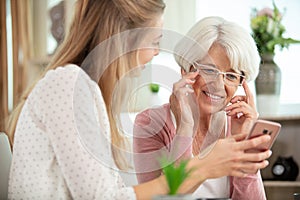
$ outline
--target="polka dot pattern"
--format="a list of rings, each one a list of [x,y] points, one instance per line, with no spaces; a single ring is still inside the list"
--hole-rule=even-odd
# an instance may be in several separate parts
[[[133,187],[126,187],[118,172],[113,166],[111,151],[109,141],[110,136],[108,119],[106,113],[105,107],[101,93],[96,83],[89,78],[88,75],[77,66],[73,65],[69,65],[64,67],[60,67],[54,70],[50,70],[37,84],[29,96],[21,112],[16,129],[12,161],[9,184],[9,199],[136,199]],[[88,132],[87,136],[83,138],[81,132]],[[100,132],[103,137],[97,138]],[[94,155],[100,152],[101,150],[102,154]],[[89,147],[90,143],[94,146]],[[100,156],[105,155],[103,159]],[[97,149],[94,153],[93,149]]]

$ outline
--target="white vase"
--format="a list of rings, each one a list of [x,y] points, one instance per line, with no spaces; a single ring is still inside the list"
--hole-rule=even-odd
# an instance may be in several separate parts
[[[262,61],[260,67],[259,73],[255,81],[257,100],[257,104],[258,112],[263,116],[271,116],[278,113],[279,109],[280,98],[281,80],[281,71],[280,69],[274,61],[274,59],[273,61],[274,55],[270,54],[266,54],[268,55],[262,55]]]

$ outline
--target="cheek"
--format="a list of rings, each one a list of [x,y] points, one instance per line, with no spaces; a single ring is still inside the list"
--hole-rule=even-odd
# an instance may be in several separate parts
[[[231,87],[225,86],[225,90],[227,95],[227,97],[229,100],[227,101],[230,101],[233,97],[235,94],[237,90],[237,88],[235,87]]]
[[[201,89],[203,85],[204,84],[205,84],[201,78],[199,77],[197,77],[195,83],[193,84],[193,88],[196,95],[196,96],[200,95],[198,94],[201,93]]]
[[[144,50],[139,50],[139,61],[141,65],[143,65],[151,61],[154,56],[154,52],[153,54],[154,50],[152,49],[142,49]]]

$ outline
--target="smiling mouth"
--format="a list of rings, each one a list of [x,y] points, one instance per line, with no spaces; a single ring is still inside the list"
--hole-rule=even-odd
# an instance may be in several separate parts
[[[203,93],[207,96],[213,101],[219,101],[223,99],[223,97],[221,96],[209,93],[210,92],[203,91]]]

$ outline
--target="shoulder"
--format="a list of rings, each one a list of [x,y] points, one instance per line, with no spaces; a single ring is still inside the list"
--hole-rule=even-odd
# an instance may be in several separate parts
[[[47,79],[54,79],[56,77],[68,76],[69,77],[76,77],[79,72],[82,69],[76,65],[72,64],[67,64],[69,65],[61,66],[60,66],[54,69],[49,70],[45,75],[44,80]]]
[[[174,127],[172,123],[169,104],[166,104],[155,108],[151,108],[144,111],[138,114],[135,119],[133,133],[135,135],[146,137],[153,134],[162,133],[163,135],[167,134],[168,135],[173,133],[174,131]]]
[[[64,66],[60,66],[54,69],[52,69],[47,72],[42,80],[43,81],[62,81],[66,83],[69,81],[73,82],[77,80],[79,78],[81,78],[92,81],[91,80],[87,74],[78,66],[73,64],[68,64]]]
[[[37,90],[39,89],[43,91],[46,89],[49,92],[64,91],[66,90],[71,91],[69,90],[74,91],[74,88],[77,88],[86,87],[86,85],[89,85],[89,87],[94,86],[92,87],[97,86],[96,82],[93,81],[79,66],[72,64],[68,64],[64,66],[60,66],[54,69],[49,70],[42,79],[38,82],[36,86]]]
[[[98,97],[101,93],[100,89],[97,84],[97,83],[90,79],[90,77],[79,67],[75,65],[69,64],[65,66],[58,67],[54,69],[47,71],[43,78],[38,81],[34,88],[29,95],[29,99],[31,103],[39,103],[44,107],[47,105],[58,104],[66,104],[68,105],[85,100],[86,101],[92,101],[92,100],[96,93]]]
[[[135,119],[135,125],[144,125],[149,124],[154,121],[167,122],[170,117],[170,106],[169,104],[165,104],[158,107],[152,108],[147,109],[137,114],[136,118]]]
[[[78,66],[74,65],[68,65],[64,66],[61,66],[54,69],[49,69],[36,85],[35,89],[37,90],[46,91],[44,90],[55,92],[53,91],[58,89],[56,88],[69,88],[73,87],[79,73],[81,69]]]

